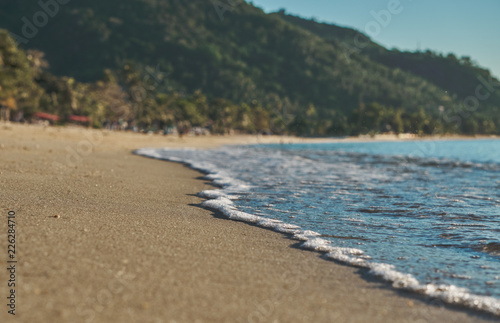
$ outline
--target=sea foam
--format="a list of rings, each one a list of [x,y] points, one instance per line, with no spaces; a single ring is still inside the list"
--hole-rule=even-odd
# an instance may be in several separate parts
[[[301,248],[318,252],[324,254],[325,258],[349,265],[368,269],[369,273],[391,283],[394,288],[407,290],[428,296],[448,304],[459,305],[500,316],[500,300],[490,296],[475,295],[465,288],[458,287],[454,285],[439,284],[422,284],[411,274],[397,271],[394,265],[369,261],[370,257],[361,249],[333,246],[330,241],[321,238],[322,234],[311,230],[304,230],[299,226],[253,214],[241,211],[236,207],[233,201],[240,197],[234,193],[248,191],[252,186],[229,176],[225,171],[206,161],[174,156],[174,152],[182,152],[195,151],[191,148],[179,149],[169,149],[143,148],[135,151],[134,153],[142,156],[164,160],[185,163],[193,169],[206,173],[205,178],[210,180],[222,189],[207,190],[200,192],[199,196],[207,199],[202,206],[219,212],[229,219],[253,224],[265,228],[290,235],[295,239],[302,241]],[[347,170],[355,174],[356,170],[352,168]],[[355,219],[347,219],[351,221],[362,221]],[[383,176],[379,174],[375,176]]]

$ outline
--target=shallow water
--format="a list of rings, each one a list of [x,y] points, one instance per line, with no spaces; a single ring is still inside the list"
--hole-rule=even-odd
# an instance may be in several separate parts
[[[224,188],[221,192],[208,192],[203,195],[213,199],[205,205],[220,210],[231,218],[253,222],[260,221],[262,226],[275,226],[306,240],[304,247],[326,252],[334,259],[370,268],[372,272],[394,282],[395,287],[402,287],[440,297],[449,303],[462,303],[500,314],[500,140],[475,140],[471,141],[443,141],[272,145],[225,147],[213,150],[170,150],[144,149],[137,153],[153,157],[186,162],[209,173],[208,177]],[[282,228],[275,223],[292,224]],[[280,221],[263,222],[262,219],[272,219]],[[319,233],[319,238],[306,229]]]

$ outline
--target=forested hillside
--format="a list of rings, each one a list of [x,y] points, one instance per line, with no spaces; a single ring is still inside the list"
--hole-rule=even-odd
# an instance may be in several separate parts
[[[460,119],[460,130],[469,134],[481,132],[486,129],[490,132],[500,124],[500,82],[491,75],[490,71],[479,66],[469,57],[456,57],[453,53],[443,54],[430,51],[418,52],[399,51],[395,49],[389,50],[371,41],[366,35],[351,29],[300,18],[281,11],[275,14],[287,21],[303,28],[311,32],[334,45],[342,45],[347,48],[346,52],[347,58],[354,55],[365,56],[371,60],[382,64],[392,69],[405,71],[421,77],[443,89],[455,101],[452,107],[443,117],[456,124]]]
[[[243,1],[219,1],[217,7],[211,0],[141,0],[117,1],[77,0],[43,9],[35,1],[19,0],[0,2],[0,28],[6,28],[22,47],[44,53],[49,65],[34,82],[48,95],[39,104],[30,106],[26,113],[39,109],[62,113],[63,109],[71,109],[84,115],[92,115],[96,126],[109,118],[119,118],[111,111],[107,112],[100,100],[112,101],[118,97],[127,112],[118,117],[136,121],[141,128],[162,128],[168,125],[207,126],[218,133],[234,129],[250,132],[292,133],[302,135],[331,135],[388,132],[440,133],[445,132],[496,133],[500,130],[499,95],[494,92],[488,100],[481,100],[479,108],[463,108],[463,101],[475,93],[479,74],[488,81],[489,73],[473,64],[470,59],[429,53],[407,53],[388,50],[372,42],[354,30],[310,21],[280,13],[268,14]],[[94,103],[75,100],[87,90],[97,92]],[[39,11],[47,12],[47,23],[37,27],[33,20]],[[71,100],[57,100],[57,112],[51,97],[62,92],[69,91]],[[365,46],[360,49],[355,37],[363,37]],[[62,90],[60,83],[71,84]],[[106,85],[115,90],[102,89]],[[3,97],[14,97],[3,93]]]

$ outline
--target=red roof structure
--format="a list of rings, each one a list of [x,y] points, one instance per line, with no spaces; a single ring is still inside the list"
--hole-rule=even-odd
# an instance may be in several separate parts
[[[88,117],[82,116],[71,115],[67,118],[71,121],[77,122],[86,123],[90,122],[92,120]]]
[[[40,119],[48,120],[52,121],[56,121],[60,120],[60,117],[56,115],[51,114],[42,112],[38,112],[34,114],[34,116]]]

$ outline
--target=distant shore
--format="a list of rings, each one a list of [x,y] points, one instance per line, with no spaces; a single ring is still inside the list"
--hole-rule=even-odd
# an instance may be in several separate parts
[[[182,146],[198,148],[212,148],[224,145],[241,144],[305,143],[354,142],[391,141],[440,140],[463,140],[486,139],[499,139],[500,136],[490,135],[460,135],[456,134],[440,135],[425,135],[421,136],[406,133],[400,134],[383,134],[337,137],[302,137],[283,135],[237,134],[227,135],[187,135],[183,136],[173,135],[152,134],[138,133],[130,131],[117,131],[93,129],[77,126],[49,126],[33,124],[25,124],[0,122],[0,126],[5,130],[9,130],[19,131],[19,129],[42,129],[48,133],[55,132],[53,133],[76,134],[83,132],[101,134],[103,138],[114,138],[118,136],[126,141],[119,145],[124,148],[134,149],[140,145],[145,144],[154,147],[170,146],[175,147]]]
[[[209,148],[232,144],[331,142],[336,141],[401,140],[387,137],[335,139],[318,139],[272,136],[219,136],[179,137],[93,130],[74,127],[47,127],[0,123],[0,208],[5,216],[10,211],[16,211],[19,264],[17,294],[18,315],[14,318],[3,308],[0,312],[0,322],[155,322],[202,322],[487,322],[489,316],[444,306],[438,302],[408,293],[395,291],[384,283],[367,278],[363,270],[320,259],[316,253],[295,248],[296,241],[287,236],[246,224],[227,220],[199,206],[203,200],[195,195],[200,191],[214,187],[196,172],[180,164],[144,158],[130,153],[135,149],[145,147],[186,147]],[[7,251],[7,221],[2,221],[0,232],[2,250]],[[7,297],[7,271],[0,272],[0,296]],[[6,257],[0,257],[0,264],[6,268]],[[446,139],[466,139],[470,137],[446,137]]]

